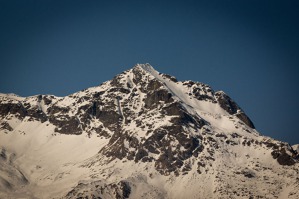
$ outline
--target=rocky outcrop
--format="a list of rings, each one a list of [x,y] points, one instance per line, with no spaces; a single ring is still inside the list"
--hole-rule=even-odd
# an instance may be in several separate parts
[[[237,103],[232,100],[229,96],[222,91],[219,91],[215,93],[215,98],[216,96],[217,101],[222,108],[230,114],[233,115],[235,115],[248,126],[252,128],[256,128],[255,127],[253,123],[250,119],[237,104]]]
[[[166,90],[155,90],[153,91],[148,93],[146,98],[145,99],[145,108],[151,109],[152,108],[156,108],[160,102],[161,101],[165,103],[173,102],[172,95]]]
[[[22,119],[27,115],[27,111],[23,105],[23,104],[19,102],[17,103],[14,102],[10,103],[0,103],[0,113],[1,117],[4,117],[10,114],[13,115],[15,115],[17,118]]]
[[[284,147],[282,148],[281,147],[274,149],[271,153],[272,157],[275,159],[277,159],[277,162],[281,165],[285,165],[289,166],[293,165],[298,162],[299,162],[299,156],[297,152],[292,150],[286,150],[286,148]]]
[[[1,129],[9,131],[13,131],[13,129],[8,122],[4,121],[0,123],[0,129]]]
[[[121,199],[125,199],[130,197],[131,192],[131,188],[128,182],[124,181],[120,181],[120,182],[116,184],[112,183],[108,184],[102,181],[94,181],[92,182],[79,182],[77,186],[72,189],[65,197],[66,199],[81,198],[102,198]]]

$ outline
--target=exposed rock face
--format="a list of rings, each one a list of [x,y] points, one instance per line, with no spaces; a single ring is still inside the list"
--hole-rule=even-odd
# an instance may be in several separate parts
[[[31,97],[21,101],[14,98],[8,100],[0,104],[0,115],[3,118],[9,115],[14,115],[21,120],[27,119],[32,121],[35,120],[43,122],[47,121],[56,126],[55,131],[64,134],[81,134],[86,131],[88,134],[95,133],[107,138],[112,137],[107,145],[99,151],[108,157],[121,159],[125,158],[139,162],[139,161],[148,162],[155,161],[156,168],[162,173],[177,172],[184,166],[184,161],[193,156],[197,157],[204,147],[202,143],[202,134],[190,136],[188,132],[192,129],[196,132],[208,123],[200,117],[190,114],[173,93],[163,81],[149,74],[150,66],[145,69],[139,66],[135,66],[132,70],[126,71],[101,85],[100,90],[85,90],[63,98],[59,98],[51,95],[40,95]],[[214,104],[218,104],[229,114],[238,118],[251,128],[254,128],[252,121],[232,99],[222,91],[216,92],[212,90],[209,86],[201,83],[190,81],[181,82],[190,97],[194,97],[196,100],[210,102]],[[142,131],[146,131],[146,136],[140,140],[130,129],[126,128],[129,125],[134,125]],[[280,156],[274,155],[281,164],[293,164],[292,158],[288,159],[286,153],[279,152]],[[165,125],[155,127],[155,122],[149,118],[156,116],[162,121],[167,121]],[[179,82],[172,76],[159,73],[163,79],[179,84]],[[11,132],[13,129],[8,122],[1,122],[1,128]],[[99,125],[91,127],[92,121],[98,121]],[[170,145],[174,142],[178,143],[175,148]],[[153,159],[153,154],[159,154],[159,157]],[[228,140],[226,142],[230,144],[235,143]],[[128,146],[124,145],[128,142]]]
[[[174,99],[172,95],[161,82],[156,79],[151,79],[146,72],[137,67],[133,69],[133,82],[138,82],[138,84],[131,88],[129,97],[123,97],[122,109],[125,118],[130,118],[131,122],[127,120],[125,122],[129,124],[133,122],[142,129],[146,129],[147,135],[140,142],[136,136],[131,134],[129,130],[123,129],[122,121],[116,115],[116,120],[110,124],[115,125],[114,132],[108,144],[100,152],[108,157],[121,159],[126,158],[130,160],[146,162],[150,162],[155,161],[155,166],[158,171],[166,175],[174,171],[178,172],[184,166],[184,161],[193,156],[195,157],[202,149],[200,135],[189,137],[188,134],[189,123],[199,128],[205,123],[203,119],[191,115]],[[161,115],[161,121],[165,120],[163,114],[170,118],[168,125],[156,127],[149,118],[155,115]],[[145,96],[144,99],[137,99],[137,103],[144,103],[137,114],[132,111],[131,103],[134,98],[140,98],[140,93]],[[114,78],[113,85],[124,86],[131,85],[132,82],[123,83],[121,78]],[[171,146],[172,141],[178,143],[175,149]],[[153,158],[155,154],[159,158]],[[127,142],[128,147],[124,147]],[[147,114],[151,112],[151,116]],[[180,150],[184,147],[184,151]]]
[[[13,131],[13,128],[8,124],[10,123],[8,123],[5,121],[0,124],[0,129],[6,130],[9,131]]]
[[[163,103],[168,103],[173,101],[172,97],[171,99],[171,94],[169,93],[165,90],[155,90],[150,93],[148,93],[146,98],[145,101],[145,108],[147,108],[152,109],[150,108],[155,108],[159,105],[160,101],[165,102]]]
[[[291,149],[287,150],[286,149],[287,146],[282,147],[278,147],[273,150],[271,154],[274,159],[277,159],[277,162],[281,165],[285,165],[289,166],[294,165],[299,158],[298,153],[295,151],[293,151]],[[288,151],[291,150],[292,152],[292,155],[288,154],[287,151]]]
[[[143,68],[138,65],[132,69],[114,77],[110,82],[105,82],[99,91],[87,90],[62,98],[48,95],[39,95],[20,101],[12,98],[0,104],[0,114],[3,119],[8,115],[14,115],[21,120],[27,119],[32,121],[35,120],[43,122],[47,121],[56,126],[55,131],[64,134],[69,134],[96,133],[107,138],[111,136],[108,131],[113,132],[111,139],[107,146],[100,151],[108,157],[119,158],[129,158],[138,161],[152,161],[151,153],[161,155],[156,161],[157,169],[164,168],[168,173],[182,167],[184,160],[191,156],[200,152],[203,147],[201,143],[202,136],[199,134],[195,136],[186,136],[190,128],[196,131],[208,123],[200,117],[190,114],[164,82],[157,78],[149,74],[150,67]],[[207,85],[201,83],[189,81],[181,82],[186,89],[188,95],[200,101],[206,101],[214,104],[217,103],[229,114],[238,118],[248,126],[254,128],[252,121],[232,99],[222,91],[215,92]],[[148,136],[140,141],[123,125],[132,125],[133,123],[143,131],[146,131]],[[155,127],[154,123],[148,119],[155,115],[164,120],[168,120],[168,124],[163,126]],[[179,82],[172,76],[159,73],[160,77],[178,84]],[[13,129],[8,122],[1,122],[1,128],[10,131]],[[178,144],[175,150],[171,150],[170,143],[177,140]],[[100,124],[91,128],[90,125],[93,120],[98,120]],[[135,151],[130,151],[124,146],[124,142],[128,142],[130,147]],[[281,154],[280,162],[286,162],[286,156]],[[181,146],[187,150],[182,155],[180,151]],[[289,160],[287,164],[291,164]]]
[[[193,96],[197,99],[201,101],[208,101],[214,103],[216,103],[215,97],[215,93],[210,86],[207,85],[202,83],[190,81],[185,81],[184,80],[183,85],[190,89],[188,94],[190,95],[188,96]]]
[[[115,184],[105,184],[104,182],[100,181],[96,181],[92,182],[81,182],[73,189],[67,194],[65,198],[67,199],[80,198],[107,198],[124,199],[129,198],[131,192],[131,188],[128,182],[124,181],[120,181],[119,183]]]
[[[235,115],[242,121],[247,125],[252,128],[255,128],[253,123],[252,122],[249,118],[235,102],[227,95],[222,91],[215,93],[216,98],[221,107],[229,113],[233,115]]]
[[[50,95],[40,95],[24,98],[13,95],[0,94],[0,133],[7,135],[15,134],[24,136],[29,131],[23,130],[19,127],[24,124],[33,129],[30,125],[43,125],[47,128],[52,128],[52,134],[61,136],[60,143],[63,136],[75,137],[98,138],[97,142],[101,143],[92,155],[85,158],[83,162],[71,163],[62,165],[74,165],[89,170],[88,180],[79,182],[66,193],[64,198],[137,198],[136,191],[144,191],[144,195],[137,195],[141,198],[180,198],[184,196],[167,194],[161,188],[149,185],[157,179],[163,179],[160,183],[168,183],[167,187],[172,187],[176,183],[175,178],[182,179],[185,187],[192,186],[194,190],[210,190],[202,195],[206,197],[217,193],[224,194],[224,198],[245,197],[250,198],[255,187],[254,181],[261,183],[267,181],[270,191],[275,192],[277,179],[267,179],[262,173],[269,171],[279,173],[281,168],[290,167],[297,173],[298,152],[285,143],[261,136],[257,132],[251,120],[237,104],[228,95],[221,91],[215,91],[209,86],[200,82],[186,81],[180,82],[174,77],[156,72],[149,64],[139,65],[114,77],[113,79],[98,86],[81,91],[65,97],[58,97]],[[7,152],[0,152],[0,159],[7,165]],[[280,169],[269,168],[268,160],[273,161]],[[3,181],[2,185],[8,187],[14,183]],[[212,189],[204,185],[211,183],[216,186]],[[48,133],[42,140],[51,140]],[[46,174],[43,179],[49,180],[52,176]],[[134,167],[122,172],[123,167]],[[60,172],[53,180],[60,179]],[[242,179],[236,183],[230,179]],[[192,199],[199,195],[187,195]],[[84,145],[84,141],[75,143]],[[63,173],[67,177],[68,170]],[[35,169],[30,168],[29,174]],[[280,184],[286,183],[281,179]],[[202,184],[195,188],[195,184]],[[144,185],[141,190],[140,183]]]

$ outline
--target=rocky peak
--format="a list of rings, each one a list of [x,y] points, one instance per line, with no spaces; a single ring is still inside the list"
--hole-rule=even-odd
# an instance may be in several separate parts
[[[98,86],[81,91],[65,97],[59,97],[48,95],[41,95],[24,98],[1,95],[0,112],[1,121],[0,128],[5,129],[7,133],[13,131],[14,127],[10,120],[12,116],[21,121],[34,121],[47,122],[55,126],[55,133],[79,135],[84,134],[90,135],[96,134],[103,139],[108,139],[107,144],[98,152],[110,161],[117,159],[139,162],[153,162],[157,171],[164,175],[168,175],[173,172],[177,175],[188,172],[191,168],[190,161],[198,161],[198,173],[202,172],[203,164],[208,164],[215,159],[215,152],[222,142],[231,145],[238,145],[238,143],[246,143],[243,145],[253,145],[263,142],[252,139],[247,139],[247,134],[255,134],[254,126],[252,122],[244,112],[228,95],[221,91],[216,92],[209,86],[200,82],[187,81],[179,82],[175,77],[157,72],[150,64],[138,64],[131,69],[123,72],[112,79]],[[288,160],[288,165],[297,162],[286,152],[291,150],[273,149],[273,158]]]
[[[274,198],[282,197],[295,199],[298,194],[298,147],[260,135],[249,118],[235,101],[222,91],[214,91],[208,84],[192,81],[179,81],[173,76],[160,73],[148,64],[137,64],[136,66],[95,87],[89,88],[64,97],[58,97],[51,95],[40,95],[25,97],[9,94],[0,94],[0,172],[0,198],[15,198],[20,196],[32,198],[31,192],[38,198],[236,198],[250,198],[268,195]],[[188,192],[179,190],[188,186]],[[57,193],[61,194],[56,197],[51,195]]]

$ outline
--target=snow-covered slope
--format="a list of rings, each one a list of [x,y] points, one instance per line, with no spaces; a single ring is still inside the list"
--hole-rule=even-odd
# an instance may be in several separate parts
[[[98,86],[86,89],[65,97],[58,97],[50,95],[40,95],[23,98],[13,94],[0,94],[0,198],[77,198],[81,197],[122,198],[289,198],[296,198],[299,194],[299,180],[298,151],[287,144],[261,135],[255,130],[252,122],[240,107],[227,95],[222,91],[215,91],[206,84],[190,81],[177,81],[174,77],[157,72],[150,64],[138,64],[134,67],[120,74]]]

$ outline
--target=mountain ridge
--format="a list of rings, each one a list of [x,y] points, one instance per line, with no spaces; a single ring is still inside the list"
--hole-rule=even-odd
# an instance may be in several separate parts
[[[258,197],[264,195],[267,191],[256,187],[256,183],[262,187],[269,186],[268,191],[274,196],[280,198],[282,193],[291,198],[298,192],[292,190],[299,185],[298,179],[291,177],[291,173],[298,173],[298,152],[286,143],[260,135],[247,115],[231,98],[222,91],[215,91],[206,84],[190,81],[178,81],[175,77],[157,72],[150,64],[138,64],[132,68],[97,86],[80,91],[64,97],[57,97],[53,95],[37,95],[24,98],[13,95],[1,94],[0,113],[1,121],[0,125],[1,145],[4,156],[15,154],[15,161],[10,163],[3,159],[3,163],[10,172],[17,173],[11,168],[16,168],[26,179],[23,184],[4,175],[0,177],[2,183],[0,187],[6,197],[19,194],[17,188],[33,195],[40,198],[55,197],[75,198],[83,196],[109,198],[176,198],[200,196],[206,198]],[[178,193],[180,181],[184,181],[183,186],[190,187],[192,191],[187,194]],[[45,187],[53,187],[52,193],[46,193],[41,184]],[[276,189],[281,185],[282,189]],[[277,177],[282,175],[287,177]]]

